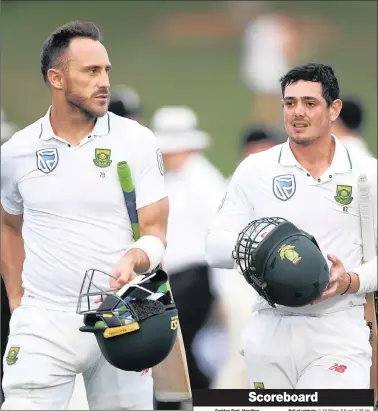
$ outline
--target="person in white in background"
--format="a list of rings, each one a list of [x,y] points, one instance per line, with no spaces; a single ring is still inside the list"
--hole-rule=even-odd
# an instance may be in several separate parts
[[[242,78],[249,89],[253,92],[264,94],[279,94],[280,88],[277,79],[280,75],[288,70],[289,66],[288,58],[294,53],[288,53],[287,49],[296,51],[298,42],[290,19],[283,15],[273,14],[263,14],[251,20],[246,26],[243,34],[242,49],[241,72]]]
[[[10,313],[9,306],[9,302],[4,282],[1,276],[1,359],[4,356],[8,338],[9,330]],[[3,109],[1,109],[1,123],[0,127],[1,139],[1,146],[19,129],[16,125],[8,122],[5,113]],[[3,393],[1,388],[0,390],[0,406],[3,401]],[[1,382],[3,377],[3,367],[1,370]]]
[[[225,191],[225,179],[221,172],[207,159],[203,152],[210,144],[210,135],[198,128],[198,117],[191,108],[184,106],[165,106],[155,112],[152,119],[151,128],[156,137],[163,156],[165,171],[165,182],[170,204],[167,238],[167,245],[163,265],[169,276],[174,299],[178,308],[192,389],[205,389],[209,387],[209,378],[198,365],[193,349],[193,342],[198,332],[204,325],[211,313],[213,302],[216,298],[212,284],[212,273],[206,261],[205,252],[205,239],[211,219],[218,207]],[[213,351],[218,348],[215,340]]]
[[[371,156],[373,155],[370,151],[366,143],[361,134],[364,125],[365,115],[365,111],[362,103],[357,98],[351,97],[342,98],[343,104],[339,117],[332,126],[332,131],[337,137],[343,145],[352,151],[356,151],[361,154]]]
[[[241,77],[243,81],[254,96],[254,101],[248,118],[266,124],[278,124],[279,120],[279,106],[277,103],[277,96],[279,96],[280,90],[277,79],[289,69],[290,62],[295,58],[298,52],[300,39],[297,35],[295,28],[291,19],[284,15],[273,13],[266,13],[252,19],[245,27],[242,40],[241,71]]]
[[[1,124],[0,128],[1,138],[1,145],[8,141],[11,136],[18,130],[18,128],[15,124],[8,122],[5,113],[3,109],[1,109]]]
[[[330,266],[330,276],[328,288],[315,303],[295,308],[278,305],[273,309],[264,298],[259,298],[254,310],[259,312],[250,322],[243,336],[243,350],[249,374],[250,388],[283,389],[344,389],[369,388],[372,350],[369,341],[369,329],[364,318],[365,295],[377,290],[377,257],[362,265],[361,228],[358,208],[357,177],[362,172],[366,174],[371,184],[373,203],[375,233],[377,229],[377,160],[348,151],[331,132],[331,126],[338,116],[342,106],[337,79],[331,67],[314,63],[294,68],[281,78],[283,114],[288,141],[263,152],[247,157],[236,170],[229,185],[224,203],[216,215],[206,241],[207,260],[212,267],[230,269],[236,268],[233,252],[240,232],[252,221],[265,217],[282,217],[314,236]]]
[[[337,26],[332,22],[310,16],[300,16],[274,10],[267,10],[254,17],[245,25],[242,38],[241,59],[240,71],[241,79],[251,92],[253,101],[249,115],[249,120],[272,126],[281,126],[280,107],[279,101],[280,95],[280,89],[278,79],[293,66],[310,59],[320,45],[328,47],[332,44],[337,44],[338,38]]]
[[[243,277],[236,271],[222,270],[222,275],[217,276],[214,282],[216,284],[220,298],[220,302],[223,306],[227,328],[228,344],[228,354],[225,362],[212,384],[211,388],[216,389],[236,389],[249,388],[248,375],[248,371],[244,360],[240,353],[240,339],[242,331],[244,330],[253,314],[252,307],[256,298],[256,294],[252,288],[248,285]],[[264,151],[276,145],[282,141],[280,134],[277,130],[261,125],[255,125],[247,128],[243,133],[240,146],[241,156],[242,161],[250,155]]]

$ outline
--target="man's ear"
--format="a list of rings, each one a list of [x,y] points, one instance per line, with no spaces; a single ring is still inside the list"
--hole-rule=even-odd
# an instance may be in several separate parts
[[[333,101],[329,109],[330,109],[330,118],[331,122],[334,122],[338,118],[342,108],[342,101],[339,99],[337,99]]]
[[[63,72],[59,69],[52,68],[48,70],[47,74],[47,78],[49,83],[51,87],[59,90],[63,89],[64,81],[64,79]]]

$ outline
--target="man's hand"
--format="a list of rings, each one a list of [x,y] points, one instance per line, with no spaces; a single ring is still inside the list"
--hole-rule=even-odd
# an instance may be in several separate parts
[[[138,249],[131,249],[121,258],[119,262],[112,271],[109,282],[110,288],[114,290],[118,290],[133,280],[137,277],[137,272],[145,272],[149,265],[149,260],[146,254],[142,250]],[[104,296],[95,298],[95,303],[105,300],[106,296]]]
[[[120,288],[131,281],[135,279],[137,275],[134,269],[135,267],[135,262],[127,255],[123,256],[117,265],[113,270],[111,274],[110,285],[111,288]]]
[[[323,301],[328,298],[344,293],[348,290],[349,292],[352,288],[352,284],[351,281],[355,282],[355,279],[351,276],[358,276],[355,274],[346,272],[343,264],[339,258],[334,255],[328,254],[327,257],[332,263],[330,274],[329,283],[327,288],[320,297],[320,298],[314,301],[313,304],[316,304]]]

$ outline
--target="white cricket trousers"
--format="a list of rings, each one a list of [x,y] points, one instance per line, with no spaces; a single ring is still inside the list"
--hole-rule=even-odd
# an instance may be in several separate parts
[[[284,389],[367,389],[370,385],[370,371],[372,350],[369,341],[369,329],[364,319],[364,310],[362,306],[348,308],[339,312],[319,316],[281,315],[273,310],[261,310],[250,321],[248,327],[243,335],[241,347],[248,369],[250,388]]]
[[[3,362],[4,371],[3,386],[5,401],[0,409],[5,410],[62,410],[67,409],[73,392],[76,375],[82,373],[85,385],[89,409],[96,410],[126,410],[130,409],[145,410],[153,410],[153,385],[151,372],[129,372],[118,370],[107,362],[102,355],[93,334],[80,332],[79,327],[83,325],[83,317],[73,312],[64,312],[29,305],[25,298],[21,306],[14,311],[10,323],[10,334]]]

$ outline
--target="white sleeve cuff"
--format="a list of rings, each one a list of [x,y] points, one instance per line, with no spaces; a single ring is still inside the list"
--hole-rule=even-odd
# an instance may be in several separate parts
[[[8,201],[3,198],[1,200],[1,204],[4,209],[8,214],[15,215],[22,215],[23,213],[23,208],[22,203],[20,207],[15,207],[8,202]]]
[[[221,230],[215,230],[207,234],[206,240],[206,258],[209,265],[214,268],[227,269],[234,269],[234,258],[232,257],[232,253],[235,247],[238,236],[238,234],[232,232]]]
[[[152,235],[145,235],[128,247],[127,252],[131,249],[140,249],[145,252],[149,259],[150,265],[147,271],[139,274],[145,274],[150,272],[154,270],[161,262],[163,258],[165,250],[165,246],[160,239]]]
[[[374,257],[372,260],[360,266],[353,270],[359,277],[360,285],[359,289],[356,294],[364,294],[371,293],[377,291],[377,257]]]

